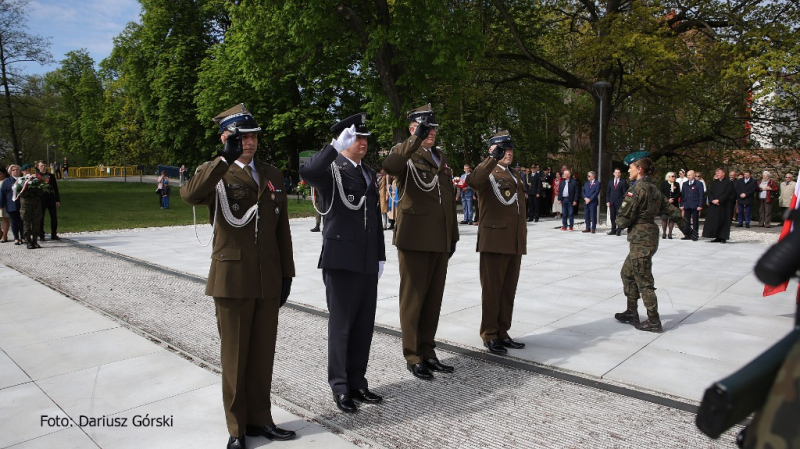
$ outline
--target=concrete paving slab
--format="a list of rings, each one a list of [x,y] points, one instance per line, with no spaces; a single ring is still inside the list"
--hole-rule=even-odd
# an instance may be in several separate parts
[[[55,448],[64,449],[83,449],[98,448],[95,442],[78,427],[69,427],[62,430],[56,431],[43,436],[28,440],[13,446],[13,449],[51,449]]]
[[[0,347],[9,347],[22,346],[54,340],[77,335],[90,333],[120,327],[117,323],[99,314],[87,314],[85,308],[77,303],[66,308],[70,311],[31,317],[27,319],[0,323]]]
[[[57,431],[59,428],[41,424],[41,416],[64,416],[63,411],[49,398],[43,392],[35,383],[30,382],[12,387],[0,389],[0,429],[0,447],[4,448]]]
[[[13,346],[6,349],[7,354],[34,380],[38,380],[84,369],[157,352],[164,350],[130,331],[123,328],[114,328],[96,332],[23,346]]]
[[[25,383],[30,382],[30,378],[4,351],[0,351],[0,389],[11,387]]]
[[[76,420],[78,415],[92,416],[111,415],[156,401],[210,385],[219,385],[220,377],[195,365],[168,351],[158,351],[151,354],[124,360],[48,378],[37,381],[38,385],[71,416]]]
[[[736,371],[741,365],[655,347],[646,347],[637,352],[604,375],[603,378],[625,383],[642,385],[641,379],[648,378],[646,388],[685,398],[701,398],[704,391],[716,381],[721,379]]]
[[[599,378],[625,360],[641,348],[640,344],[612,338],[581,333],[552,326],[540,328],[528,334],[515,339],[526,344],[526,348],[512,351],[511,355],[560,369],[585,374]]]
[[[53,290],[35,282],[13,286],[4,285],[3,294],[15,297],[24,298],[24,300],[0,304],[0,324],[26,321],[33,318],[50,315],[55,315],[80,310],[81,306],[71,301],[63,301],[61,296]]]

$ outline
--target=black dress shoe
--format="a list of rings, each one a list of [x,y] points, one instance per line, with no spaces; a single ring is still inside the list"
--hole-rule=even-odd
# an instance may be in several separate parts
[[[246,435],[252,437],[262,436],[272,440],[276,440],[283,441],[293,439],[297,434],[293,431],[282,429],[274,425],[253,426],[249,425],[246,426]]]
[[[517,349],[521,349],[525,347],[524,343],[517,342],[513,340],[513,339],[509,337],[510,338],[501,339],[500,341],[503,346],[507,348]]]
[[[506,355],[508,350],[504,347],[499,339],[498,339],[487,342],[485,342],[484,345],[491,353],[499,355]]]
[[[346,413],[354,413],[358,411],[358,409],[352,398],[349,394],[344,393],[342,394],[333,394],[334,400],[336,404],[337,408]]]
[[[432,371],[436,371],[446,373],[450,373],[454,372],[454,367],[452,366],[442,364],[439,360],[435,358],[431,358],[424,362],[428,369]]]
[[[240,436],[242,437],[232,437],[234,436],[229,437],[229,440],[226,447],[228,449],[246,449],[246,447],[244,435]]]
[[[422,363],[416,363],[418,364],[408,365],[407,368],[415,377],[425,380],[432,380],[434,376],[429,369],[426,364]]]
[[[61,240],[61,238],[57,235],[52,235],[51,238],[51,240],[58,241],[56,240]]]
[[[713,243],[718,243],[722,241],[723,240],[719,238],[715,238],[715,239],[710,242]]]
[[[380,403],[384,400],[382,397],[370,391],[366,388],[355,390],[351,390],[350,395],[353,399],[359,402],[375,404]]]

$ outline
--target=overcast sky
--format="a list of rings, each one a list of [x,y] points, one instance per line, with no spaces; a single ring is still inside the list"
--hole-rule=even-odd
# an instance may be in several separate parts
[[[50,38],[51,42],[50,50],[56,63],[44,67],[38,64],[18,65],[27,74],[42,74],[56,69],[67,52],[84,48],[97,64],[109,55],[113,46],[113,38],[120,34],[128,22],[138,22],[142,6],[135,0],[31,0],[28,9],[27,31],[31,34]]]

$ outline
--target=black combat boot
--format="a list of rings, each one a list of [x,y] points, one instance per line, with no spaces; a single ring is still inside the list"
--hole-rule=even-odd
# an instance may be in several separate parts
[[[636,325],[637,330],[659,333],[663,332],[662,326],[658,312],[652,314],[648,311],[648,319]]]
[[[617,313],[614,315],[615,319],[621,322],[631,324],[635,326],[638,326],[640,322],[638,312],[636,309],[628,309],[621,313]]]
[[[38,239],[35,235],[32,239],[33,248],[41,248],[41,247],[38,243]]]

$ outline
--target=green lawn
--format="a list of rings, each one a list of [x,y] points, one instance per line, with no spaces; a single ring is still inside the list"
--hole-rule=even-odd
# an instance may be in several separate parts
[[[63,181],[58,183],[61,200],[61,204],[58,210],[59,232],[72,232],[182,225],[193,224],[192,208],[180,198],[180,187],[173,186],[169,210],[160,209],[155,185],[138,183]],[[296,201],[292,195],[289,202],[289,218],[312,216],[314,212],[310,201]],[[198,223],[205,224],[208,220],[207,207],[197,207]],[[45,232],[49,234],[49,216],[45,217]]]

